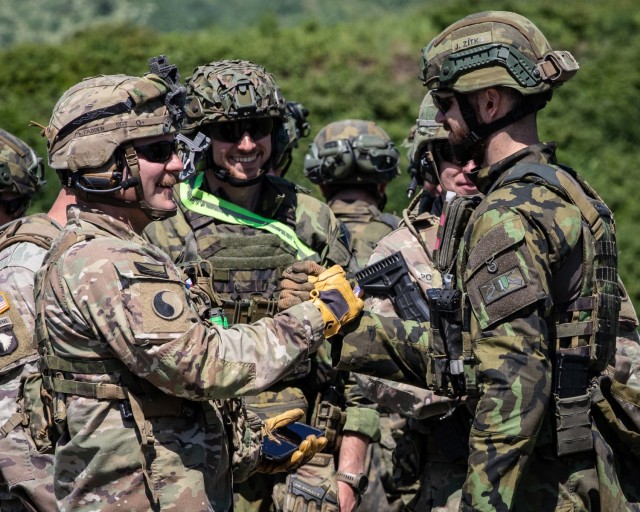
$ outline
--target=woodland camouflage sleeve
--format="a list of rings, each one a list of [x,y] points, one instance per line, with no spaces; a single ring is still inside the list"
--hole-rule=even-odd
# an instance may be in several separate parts
[[[561,266],[578,242],[581,233],[580,214],[576,207],[562,201],[542,187],[533,191],[529,188],[505,187],[487,198],[488,205],[476,219],[468,239],[469,255],[463,277],[471,306],[471,335],[477,368],[476,373],[482,392],[476,411],[470,437],[469,470],[463,491],[462,510],[511,510],[517,487],[548,410],[551,393],[551,363],[548,351],[549,340],[550,280],[554,270]]]
[[[184,262],[185,242],[192,235],[191,230],[183,215],[182,211],[178,208],[176,215],[162,221],[151,222],[144,231],[144,237],[169,255],[172,261],[177,262]]]
[[[321,256],[320,264],[327,267],[337,264],[346,269],[349,265],[351,255],[348,247],[344,244],[339,222],[327,205],[308,195],[300,193],[298,197],[298,206],[296,210],[296,234]]]

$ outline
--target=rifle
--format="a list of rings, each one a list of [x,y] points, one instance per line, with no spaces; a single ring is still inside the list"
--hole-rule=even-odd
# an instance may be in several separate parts
[[[446,388],[446,381],[450,382],[455,395],[461,396],[465,391],[463,364],[461,309],[461,292],[451,287],[451,281],[447,279],[445,288],[428,289],[426,301],[417,284],[411,280],[408,267],[402,253],[398,251],[383,259],[361,270],[355,275],[358,285],[355,292],[363,291],[375,295],[383,295],[390,298],[400,318],[422,322],[430,322],[433,347],[436,353],[447,356],[444,358],[436,358],[434,371],[438,383],[436,387]]]
[[[405,320],[414,320],[420,322],[427,322],[430,318],[429,307],[416,283],[411,280],[408,267],[402,253],[398,251],[385,258],[370,265],[355,274],[360,290],[373,295],[383,295],[389,297],[400,317]]]

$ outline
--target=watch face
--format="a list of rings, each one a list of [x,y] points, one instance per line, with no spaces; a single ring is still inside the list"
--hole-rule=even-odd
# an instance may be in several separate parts
[[[362,494],[367,490],[368,486],[368,478],[365,474],[361,474],[357,480],[356,482],[356,486],[355,486],[359,494]]]

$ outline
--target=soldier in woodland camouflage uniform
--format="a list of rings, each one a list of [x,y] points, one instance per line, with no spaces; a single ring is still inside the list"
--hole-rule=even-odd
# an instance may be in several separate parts
[[[385,192],[388,183],[399,174],[399,153],[387,133],[372,121],[356,120],[343,120],[328,124],[318,132],[305,157],[304,173],[312,182],[319,185],[328,205],[339,220],[345,224],[351,235],[352,245],[359,269],[364,267],[379,240],[398,226],[399,219],[394,215],[382,213],[387,200]]]
[[[16,402],[19,391],[21,377],[36,370],[37,350],[33,340],[34,316],[33,277],[44,256],[46,249],[24,241],[15,231],[23,232],[22,225],[33,223],[22,218],[34,194],[44,182],[44,170],[41,160],[27,144],[0,128],[0,215],[2,224],[15,218],[11,224],[4,224],[0,236],[0,510],[9,512],[27,510],[21,499],[28,503],[31,509],[48,510],[55,508],[52,484],[53,467],[51,454],[41,454],[35,451],[29,430],[22,427],[22,417],[16,414]],[[53,228],[53,234],[60,228]]]
[[[281,281],[285,268],[296,262],[327,266],[335,264],[349,265],[349,249],[342,244],[339,223],[328,207],[285,179],[267,174],[270,169],[279,167],[292,139],[286,130],[285,102],[271,75],[263,68],[249,61],[225,60],[198,67],[188,80],[185,131],[188,135],[198,130],[211,138],[211,146],[202,159],[202,172],[177,187],[178,211],[176,217],[149,226],[145,234],[151,242],[167,251],[176,263],[204,259],[210,263],[213,284],[222,304],[222,313],[230,326],[274,315],[280,297]],[[323,427],[332,443],[331,450],[337,452],[338,433],[343,433],[340,451],[349,455],[339,459],[340,467],[350,472],[361,473],[368,439],[378,436],[378,416],[374,411],[349,406],[344,414],[343,376],[331,368],[329,349],[325,344],[314,358],[297,368],[295,373],[259,395],[246,398],[248,408],[264,419],[295,406],[306,410],[308,423]],[[336,507],[338,499],[344,504],[357,502],[354,492],[347,484],[338,497],[332,452],[317,456],[287,482],[287,486],[302,485],[315,487],[326,507]],[[271,495],[276,483],[284,483],[284,475],[256,475],[236,487],[235,510],[270,510],[273,506]],[[275,489],[277,502],[285,500],[282,485]]]
[[[176,214],[173,187],[183,166],[175,151],[175,138],[184,114],[184,89],[179,86],[176,68],[161,58],[152,60],[154,72],[138,78],[118,74],[88,78],[67,91],[56,104],[47,131],[50,166],[57,170],[64,185],[76,195],[77,204],[68,210],[67,227],[58,237],[36,277],[36,328],[44,390],[53,398],[44,405],[60,434],[55,451],[55,496],[61,510],[231,510],[232,504],[230,454],[222,411],[213,401],[259,391],[290,372],[359,309],[343,273],[334,270],[334,281],[312,300],[250,326],[239,326],[226,330],[200,319],[190,296],[201,296],[199,289],[184,282],[182,274],[166,254],[140,237],[147,223]],[[315,437],[305,439],[290,461],[277,464],[282,471],[308,459],[322,446]],[[343,306],[338,318],[323,301],[323,293],[329,293]],[[260,470],[269,470],[268,464],[260,462]]]
[[[357,326],[347,330],[338,367],[426,386],[440,394],[456,399],[465,397],[473,419],[469,439],[468,469],[462,487],[460,510],[640,510],[640,487],[634,473],[640,460],[632,447],[640,441],[637,410],[640,395],[624,384],[627,375],[613,367],[620,303],[613,218],[605,204],[575,171],[556,164],[554,143],[539,143],[535,115],[551,97],[552,90],[573,76],[579,67],[569,52],[554,52],[540,31],[527,18],[509,12],[485,12],[471,15],[447,28],[423,50],[422,76],[439,110],[436,119],[444,125],[458,160],[472,159],[485,165],[472,173],[473,180],[486,197],[479,203],[456,197],[446,205],[433,259],[443,284],[428,291],[432,322],[423,324],[384,317],[366,311]],[[432,504],[433,508],[446,505],[444,500]]]

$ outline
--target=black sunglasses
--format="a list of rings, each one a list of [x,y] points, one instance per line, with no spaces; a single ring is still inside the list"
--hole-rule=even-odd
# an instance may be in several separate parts
[[[164,140],[144,145],[135,146],[135,150],[138,155],[144,157],[148,162],[163,163],[169,161],[175,152],[177,155],[178,145],[177,141]]]
[[[450,93],[432,93],[432,98],[434,106],[439,110],[445,114],[451,107],[453,102],[454,95]]]
[[[224,142],[234,143],[239,142],[245,133],[249,133],[253,140],[257,140],[273,133],[274,123],[272,118],[262,118],[260,119],[252,119],[214,123],[209,126],[209,133],[212,139]]]

